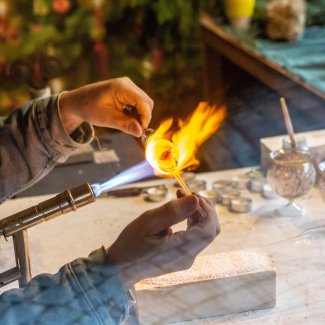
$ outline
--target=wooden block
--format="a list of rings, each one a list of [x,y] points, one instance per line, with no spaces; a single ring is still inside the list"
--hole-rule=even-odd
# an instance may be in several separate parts
[[[139,314],[140,324],[166,324],[183,321],[217,316],[259,309],[269,308],[275,306],[276,296],[276,273],[269,258],[260,252],[252,251],[236,251],[214,255],[199,256],[189,270],[171,273],[157,278],[145,279],[135,285]]]

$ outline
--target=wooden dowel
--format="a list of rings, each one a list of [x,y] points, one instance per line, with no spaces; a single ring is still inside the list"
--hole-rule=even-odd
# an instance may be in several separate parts
[[[291,119],[289,114],[287,106],[284,98],[282,96],[280,99],[280,102],[284,118],[285,123],[290,140],[291,144],[291,147],[294,148],[296,147],[296,144],[294,136],[294,132]]]

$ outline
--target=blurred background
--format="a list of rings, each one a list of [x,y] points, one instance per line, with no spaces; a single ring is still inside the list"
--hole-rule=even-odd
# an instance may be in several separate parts
[[[156,112],[169,115],[176,113],[184,107],[190,107],[202,97],[202,83],[199,32],[199,18],[202,10],[210,6],[215,6],[214,1],[173,0],[165,1],[123,0],[119,1],[87,0],[0,0],[0,112],[2,116],[31,97],[30,89],[41,89],[49,85],[53,92],[69,89],[94,81],[123,76],[128,76],[153,97],[156,103]]]
[[[16,107],[32,98],[49,92],[53,93],[109,78],[128,76],[154,99],[155,107],[151,127],[156,127],[163,118],[171,116],[185,118],[207,95],[203,87],[206,82],[204,74],[209,70],[209,63],[203,55],[202,14],[208,14],[216,24],[229,27],[229,20],[225,11],[225,0],[86,0],[0,0],[0,115],[5,116]],[[226,103],[228,110],[228,117],[222,128],[202,146],[199,153],[201,162],[200,171],[258,165],[260,156],[259,142],[260,138],[286,133],[279,107],[279,94],[246,71],[234,68],[233,63],[228,63],[226,72],[233,77],[231,83],[219,84],[217,89],[222,91],[224,97],[215,104]],[[296,132],[325,128],[324,99],[311,106],[294,102],[288,101]],[[266,27],[267,21],[266,7],[272,1],[256,0],[251,23],[248,30],[233,34],[239,36],[241,42],[247,43],[254,38],[267,39]],[[325,0],[306,0],[303,27],[307,29],[312,26],[324,28]],[[273,40],[278,44],[299,42],[299,37],[295,40]],[[322,57],[325,53],[316,48],[316,55]],[[324,63],[317,66],[318,71],[324,71]],[[101,129],[98,134],[107,133]]]

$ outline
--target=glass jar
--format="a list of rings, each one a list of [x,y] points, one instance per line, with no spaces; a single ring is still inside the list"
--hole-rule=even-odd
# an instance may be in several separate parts
[[[316,176],[316,171],[308,152],[293,148],[285,148],[270,153],[271,165],[267,173],[267,179],[269,184],[278,195],[289,200],[289,203],[284,208],[289,211],[285,211],[280,209],[276,210],[278,214],[283,215],[288,213],[291,214],[303,214],[304,210],[292,201],[296,198],[303,196],[311,189],[315,182]]]
[[[320,194],[323,201],[325,202],[325,161],[323,161],[319,163],[320,177],[318,185]]]

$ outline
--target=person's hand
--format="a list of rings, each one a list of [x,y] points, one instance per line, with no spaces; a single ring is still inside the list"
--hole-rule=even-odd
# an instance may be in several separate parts
[[[154,105],[153,100],[127,77],[123,77],[95,83],[84,86],[61,94],[59,101],[60,114],[66,131],[69,134],[85,121],[93,125],[114,128],[135,136],[140,137],[144,128],[147,128],[151,118],[151,113]],[[126,106],[134,107],[136,111],[133,117],[124,110]]]
[[[158,208],[147,211],[128,225],[113,244],[108,250],[109,255],[119,271],[120,276],[126,288],[130,288],[135,283],[142,279],[189,268],[193,263],[197,254],[203,250],[210,243],[211,243],[220,231],[220,229],[214,206],[211,202],[195,195],[185,196],[183,190],[178,190],[178,199],[170,202]],[[196,221],[189,224],[186,230],[173,233],[171,226],[180,222],[191,217]],[[198,210],[199,205],[207,215],[204,217],[200,216]]]

